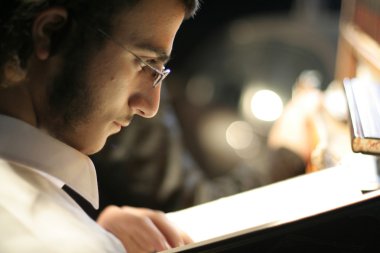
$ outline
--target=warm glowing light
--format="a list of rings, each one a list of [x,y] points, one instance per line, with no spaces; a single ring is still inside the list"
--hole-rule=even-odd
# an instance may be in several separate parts
[[[359,63],[356,69],[356,77],[361,79],[370,81],[377,80],[380,78],[380,76],[376,76],[376,75],[373,70],[368,67],[367,65],[361,64]]]
[[[261,120],[266,121],[273,121],[277,119],[281,114],[283,109],[283,103],[279,95],[274,92],[270,90],[259,90],[252,96],[251,101],[251,111],[255,117]]]
[[[246,122],[242,121],[235,121],[230,124],[226,131],[226,140],[227,142],[232,148],[240,150],[249,147],[254,137],[253,132],[251,125]]]

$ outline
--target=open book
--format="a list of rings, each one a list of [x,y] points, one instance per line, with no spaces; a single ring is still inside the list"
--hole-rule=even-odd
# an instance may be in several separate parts
[[[257,231],[277,226],[345,206],[362,200],[370,195],[363,195],[362,190],[366,183],[377,179],[377,173],[363,173],[367,170],[374,172],[376,166],[374,157],[362,154],[353,154],[356,159],[351,159],[347,164],[322,170],[258,188],[189,208],[166,214],[171,221],[192,237],[195,243],[165,251],[165,253],[186,251],[197,252],[197,248],[217,242],[221,242]],[[375,191],[370,193],[380,197],[380,191]],[[228,252],[237,252],[233,250]]]
[[[374,154],[380,154],[380,84],[372,81],[355,78],[356,79],[348,79],[344,80],[344,87],[346,95],[350,118],[351,133],[352,141],[352,149],[354,152],[358,152]]]

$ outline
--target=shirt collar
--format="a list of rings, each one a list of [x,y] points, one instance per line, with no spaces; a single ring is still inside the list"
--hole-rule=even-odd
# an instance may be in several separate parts
[[[37,170],[61,181],[70,187],[92,204],[93,207],[97,209],[99,205],[98,188],[95,168],[90,158],[75,149],[52,137],[40,130],[20,120],[3,115],[0,115],[0,157],[4,158],[11,161],[16,162]]]

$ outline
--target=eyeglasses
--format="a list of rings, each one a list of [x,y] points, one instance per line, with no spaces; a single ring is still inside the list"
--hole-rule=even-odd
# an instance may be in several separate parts
[[[107,33],[101,29],[97,28],[94,28],[105,37],[113,42],[131,54],[139,61],[142,68],[146,68],[146,67],[151,71],[153,78],[153,87],[157,87],[169,74],[171,71],[170,69],[166,69],[164,66],[162,70],[158,69],[147,62],[133,52],[127,48],[121,43],[118,41],[114,39]]]

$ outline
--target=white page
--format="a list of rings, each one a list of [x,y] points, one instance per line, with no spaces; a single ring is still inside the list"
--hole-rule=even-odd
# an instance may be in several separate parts
[[[380,114],[380,106],[379,102],[380,90],[380,84],[369,80],[353,79],[352,78],[351,82],[353,93],[356,103],[358,112],[360,116],[361,124],[362,124],[364,137],[373,138],[380,138],[380,122],[379,118]]]
[[[363,195],[361,191],[362,182],[358,183],[358,176],[361,171],[345,166],[335,167],[290,179],[210,202],[190,208],[167,214],[169,219],[180,228],[190,235],[196,244],[186,246],[164,252],[176,252],[180,250],[204,244],[226,238],[249,231],[253,231],[266,226],[302,218],[351,203],[360,199]]]

